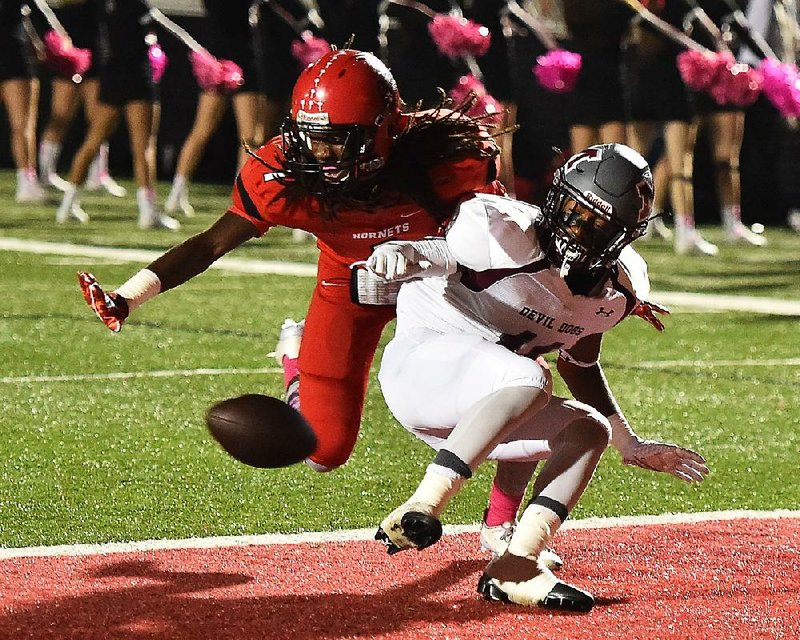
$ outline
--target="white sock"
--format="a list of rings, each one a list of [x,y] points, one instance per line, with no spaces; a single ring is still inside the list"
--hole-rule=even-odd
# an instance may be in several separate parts
[[[733,232],[741,223],[741,214],[740,207],[735,205],[725,205],[722,209],[722,220],[724,229],[729,232]]]
[[[58,208],[56,215],[56,221],[63,224],[68,218],[73,206],[77,200],[77,185],[70,183],[69,184],[64,191],[61,203]]]
[[[524,510],[508,548],[509,552],[518,556],[527,557],[536,560],[561,525],[561,520],[556,513],[540,505],[530,504]]]
[[[176,174],[174,177],[170,192],[168,197],[167,202],[176,204],[181,196],[186,190],[187,184],[187,180],[185,176]]]
[[[137,188],[136,196],[139,213],[139,224],[147,224],[154,218],[155,212],[155,194],[153,188],[141,187]]]
[[[46,177],[53,173],[56,173],[58,160],[63,146],[59,143],[46,140],[42,140],[39,149],[39,164],[41,175]]]

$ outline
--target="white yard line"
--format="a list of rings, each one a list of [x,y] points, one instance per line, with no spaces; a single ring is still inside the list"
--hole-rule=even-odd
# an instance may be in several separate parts
[[[264,367],[262,368],[238,368],[224,369],[204,368],[185,370],[163,370],[85,374],[63,375],[37,375],[0,377],[0,384],[12,384],[49,382],[64,382],[131,379],[138,378],[161,378],[199,376],[238,375],[261,374],[280,374],[283,370],[275,367]]]
[[[88,545],[67,545],[14,548],[0,548],[0,560],[23,557],[41,556],[79,556],[172,549],[191,549],[218,548],[261,545],[309,544],[374,540],[375,528],[324,532],[310,532],[295,534],[272,534],[241,536],[227,536],[173,540],[154,540]],[[742,510],[726,511],[599,518],[595,517],[578,520],[568,520],[560,529],[598,529],[616,527],[647,526],[677,524],[684,524],[741,519],[761,519],[800,518],[800,511],[792,510],[754,511]],[[448,525],[443,528],[446,535],[479,532],[479,524],[464,525]]]
[[[691,309],[752,312],[775,315],[800,316],[800,301],[771,299],[762,297],[736,296],[682,292],[666,292],[652,291],[653,302]],[[142,250],[78,245],[66,243],[55,243],[0,237],[0,250],[42,254],[108,259],[124,262],[146,264],[151,262],[161,255],[161,251]],[[224,257],[213,264],[212,268],[244,273],[261,274],[273,274],[306,277],[314,277],[316,273],[316,266],[311,264]]]
[[[148,264],[164,253],[160,251],[77,245],[68,243],[55,243],[0,237],[0,250],[50,255],[57,255],[90,258],[112,259],[118,261]],[[246,273],[287,275],[291,276],[314,277],[316,273],[316,265],[309,264],[224,257],[213,264],[211,268]]]
[[[0,384],[50,383],[153,378],[165,378],[199,376],[250,375],[261,374],[277,375],[283,373],[282,369],[275,367],[264,367],[260,368],[231,368],[227,369],[211,368],[204,368],[180,370],[162,370],[98,373],[78,374],[10,376],[0,377]],[[679,360],[628,362],[625,366],[630,368],[655,369],[689,368],[694,369],[712,369],[716,367],[795,367],[800,366],[800,358],[788,358],[784,359],[776,359],[756,360],[752,359],[732,360],[689,361]]]

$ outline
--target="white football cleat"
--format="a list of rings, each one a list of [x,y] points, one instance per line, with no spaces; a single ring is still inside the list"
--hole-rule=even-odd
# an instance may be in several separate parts
[[[594,607],[594,599],[592,595],[576,587],[561,581],[540,562],[506,552],[504,555],[490,562],[479,581],[477,590],[486,600],[579,612],[588,612]]]
[[[288,357],[295,360],[298,356],[304,327],[304,319],[298,322],[296,322],[289,318],[283,321],[278,342],[272,355],[274,356],[280,366],[283,364],[283,358]]]
[[[422,550],[436,543],[441,537],[443,531],[440,520],[432,515],[432,506],[420,503],[405,503],[390,513],[382,522],[375,535],[375,539],[386,545],[388,554],[393,555],[401,551],[411,549]]]

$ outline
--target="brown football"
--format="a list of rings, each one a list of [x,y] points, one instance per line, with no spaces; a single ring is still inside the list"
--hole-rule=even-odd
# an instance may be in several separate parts
[[[317,441],[314,432],[299,412],[277,398],[258,394],[249,394],[217,402],[206,412],[206,423],[211,434],[227,453],[244,464],[259,468],[275,468],[288,466],[302,461],[316,449]]]

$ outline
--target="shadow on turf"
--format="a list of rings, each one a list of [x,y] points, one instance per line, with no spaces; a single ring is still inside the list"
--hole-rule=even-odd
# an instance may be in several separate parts
[[[473,590],[486,560],[455,561],[424,578],[395,581],[390,575],[384,589],[379,574],[372,578],[373,593],[362,593],[343,576],[322,576],[301,594],[261,595],[266,590],[280,591],[284,581],[289,592],[298,581],[289,576],[222,572],[165,570],[153,561],[133,559],[103,564],[77,578],[82,594],[48,599],[41,597],[32,605],[7,608],[0,618],[0,626],[8,630],[26,630],[15,638],[75,637],[124,640],[157,639],[218,640],[231,637],[238,640],[305,639],[368,637],[395,632],[400,637],[418,637],[427,624],[441,628],[474,622],[489,623],[498,615],[508,615],[547,619],[558,614],[550,610],[525,608],[484,601]],[[597,602],[601,607],[625,603],[623,599],[606,598]],[[454,589],[457,595],[441,596],[441,592]]]

